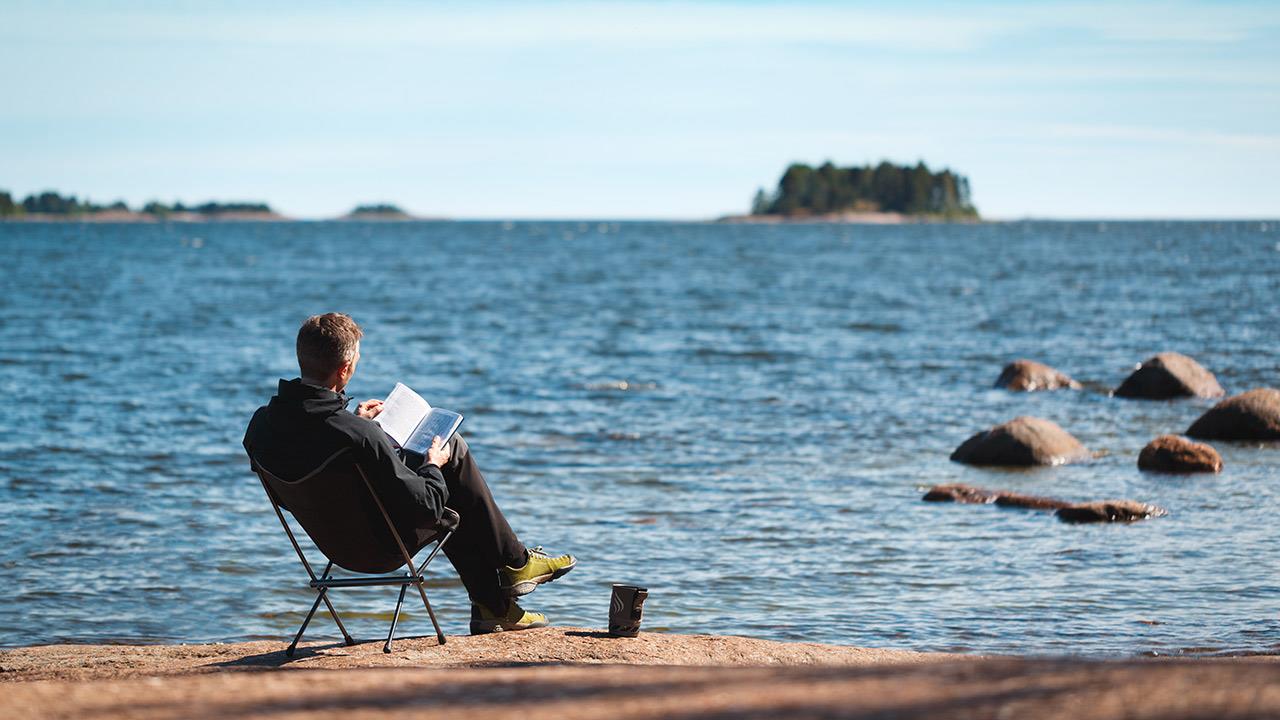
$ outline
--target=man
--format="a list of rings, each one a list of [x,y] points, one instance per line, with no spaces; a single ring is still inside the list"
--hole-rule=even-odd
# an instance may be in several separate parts
[[[354,414],[345,409],[350,400],[343,393],[359,362],[362,330],[349,315],[333,313],[308,317],[298,332],[296,347],[301,376],[293,380],[280,380],[278,394],[254,414],[243,441],[248,454],[265,468],[285,480],[304,477],[340,449],[349,448],[384,502],[394,502],[399,513],[407,509],[417,528],[434,527],[446,504],[461,515],[461,522],[444,551],[459,574],[472,602],[470,631],[472,635],[547,626],[544,614],[523,611],[513,598],[533,591],[539,584],[559,578],[577,564],[571,555],[551,556],[538,549],[527,550],[515,535],[496,503],[462,436],[456,434],[445,444],[438,436],[424,459],[400,452],[373,419],[381,412],[382,400],[360,402]]]

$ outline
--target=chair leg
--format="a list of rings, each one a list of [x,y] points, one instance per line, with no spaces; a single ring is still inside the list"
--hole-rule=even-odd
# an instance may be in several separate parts
[[[407,588],[407,584],[402,584],[386,641],[383,649],[384,653],[391,653],[391,645]]]
[[[357,643],[348,632],[336,611],[327,596],[324,594],[323,599],[328,611],[343,635],[346,646],[352,646]],[[329,561],[322,574],[321,579],[328,579],[332,568],[333,562]]]
[[[286,657],[293,657],[296,647],[322,600],[325,600],[325,595],[327,588],[322,588],[317,592],[317,597],[296,634],[292,642],[286,650]]]
[[[439,625],[435,615],[430,605],[426,594],[422,584],[423,579],[420,576],[414,583],[420,595],[437,635],[438,644],[442,645],[446,643],[446,638]]]
[[[431,607],[423,586],[424,580],[422,573],[439,552],[453,533],[449,532],[438,542],[422,565],[415,570],[411,560],[408,565],[412,572],[410,581],[402,584],[384,648],[384,653],[390,653],[405,595],[409,584],[413,584],[418,591],[437,635],[438,644],[442,645],[446,643],[446,638]],[[286,651],[286,656],[291,657],[295,654],[296,647],[322,601],[342,633],[346,645],[352,647],[355,643],[327,596],[328,587],[322,587],[317,592],[317,597],[291,643]],[[328,561],[319,579],[324,580],[329,578],[334,562]],[[311,572],[303,557],[304,566]]]
[[[324,602],[330,614],[343,635],[346,646],[353,646],[357,643],[348,632],[340,618],[333,607],[327,596],[324,596]]]
[[[424,578],[422,576],[425,572],[427,567],[453,535],[455,531],[449,531],[436,545],[426,559],[418,568],[416,572],[418,577],[415,585],[420,595],[437,635],[438,645],[446,644],[446,638],[439,625],[436,617],[430,605],[423,587]]]

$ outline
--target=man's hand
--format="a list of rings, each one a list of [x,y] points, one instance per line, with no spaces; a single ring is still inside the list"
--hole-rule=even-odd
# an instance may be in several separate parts
[[[360,403],[357,407],[356,414],[360,417],[368,419],[373,419],[383,410],[383,401],[379,399],[371,399]]]
[[[427,453],[427,458],[429,463],[442,468],[447,464],[451,457],[451,451],[449,447],[445,445],[439,436],[435,436],[432,444]]]

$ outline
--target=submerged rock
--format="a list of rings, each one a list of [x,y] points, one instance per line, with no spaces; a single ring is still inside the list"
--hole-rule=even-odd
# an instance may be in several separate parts
[[[955,502],[965,504],[993,504],[1003,507],[1013,507],[1040,510],[1053,510],[1071,505],[1073,503],[1053,498],[1027,495],[1011,492],[979,488],[962,484],[947,484],[933,487],[923,496],[923,500],[933,502]]]
[[[1049,366],[1028,359],[1018,359],[1006,365],[996,382],[994,387],[1027,392],[1067,388],[1078,389],[1082,386],[1070,377]]]
[[[996,495],[995,504],[1002,507],[1013,507],[1037,510],[1056,510],[1073,504],[1067,501],[1049,497],[1027,495],[1016,493],[1006,493],[1002,492]]]
[[[929,489],[923,497],[923,500],[931,502],[952,502],[974,504],[984,504],[994,502],[998,496],[992,491],[963,484],[945,484],[935,486]]]
[[[1181,397],[1200,397],[1207,398],[1222,397],[1225,393],[1212,373],[1188,356],[1172,352],[1165,352],[1148,359],[1136,370],[1114,391],[1114,395],[1119,397],[1143,399],[1167,399]]]
[[[1010,421],[974,435],[959,446],[950,457],[952,461],[975,465],[1033,466],[1040,465],[1058,465],[1084,460],[1090,457],[1089,451],[1076,439],[1056,424],[1048,420],[1029,416],[1020,416]]]
[[[1131,500],[1108,500],[1073,504],[1057,510],[1055,514],[1061,520],[1072,523],[1112,522],[1130,522],[1167,515],[1167,511],[1160,507]]]
[[[1156,438],[1143,448],[1138,458],[1138,467],[1143,470],[1172,473],[1220,472],[1223,466],[1221,457],[1213,447],[1203,443],[1198,443],[1176,435],[1163,435]]]
[[[1186,432],[1188,436],[1205,439],[1242,440],[1271,440],[1280,439],[1280,390],[1269,388],[1258,388],[1226,399],[1218,403],[1196,420]]]
[[[954,502],[966,504],[993,504],[1003,507],[1013,507],[1037,510],[1053,510],[1060,519],[1070,522],[1096,522],[1133,521],[1168,514],[1162,508],[1130,500],[1112,500],[1082,503],[1073,503],[1056,498],[1028,495],[998,490],[990,490],[962,484],[945,484],[932,487],[923,497],[924,501],[939,502]]]

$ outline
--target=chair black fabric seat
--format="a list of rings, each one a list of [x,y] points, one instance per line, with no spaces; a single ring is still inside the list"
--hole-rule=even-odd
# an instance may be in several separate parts
[[[280,478],[260,466],[264,481],[275,502],[290,512],[321,552],[338,566],[352,572],[371,574],[390,572],[404,565],[405,561],[378,506],[379,502],[362,478],[361,471],[345,449],[336,453],[305,477],[293,482]],[[420,528],[411,512],[394,503],[385,508],[410,556],[415,555],[450,529],[447,514],[439,524]]]
[[[286,654],[291,655],[320,603],[324,602],[349,645],[354,643],[326,595],[329,588],[399,585],[401,590],[384,650],[389,653],[405,591],[410,584],[418,589],[441,644],[446,641],[423,590],[423,572],[458,526],[459,515],[448,507],[438,523],[423,525],[404,504],[384,501],[346,448],[329,457],[319,467],[295,481],[277,477],[251,457],[252,465],[311,581],[310,586],[317,590],[317,598]],[[329,562],[317,578],[281,510],[287,510]],[[435,542],[429,557],[417,568],[412,559],[419,551]],[[334,578],[329,575],[334,565],[365,577]],[[385,575],[406,566],[409,573]]]

